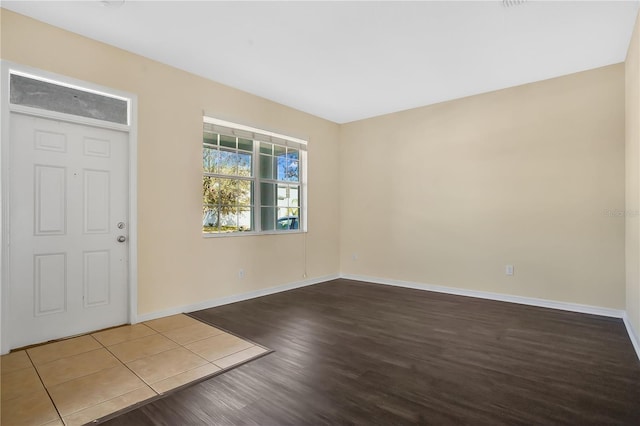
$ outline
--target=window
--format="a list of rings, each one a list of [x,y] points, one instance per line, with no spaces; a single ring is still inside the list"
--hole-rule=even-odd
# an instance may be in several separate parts
[[[129,125],[129,101],[126,99],[90,90],[20,73],[16,71],[10,71],[10,100],[11,104],[41,109],[111,122],[125,125]]]
[[[203,233],[210,235],[253,233],[299,232],[304,229],[305,194],[306,142],[301,140],[224,121],[205,117],[203,127]]]

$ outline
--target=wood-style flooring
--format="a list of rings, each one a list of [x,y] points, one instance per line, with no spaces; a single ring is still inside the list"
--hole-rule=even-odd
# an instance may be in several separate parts
[[[640,364],[622,322],[618,319],[344,280],[334,281],[193,313],[197,317],[275,350],[272,354],[109,420],[108,425],[306,425],[335,424],[387,425],[409,424],[566,425],[640,424]]]

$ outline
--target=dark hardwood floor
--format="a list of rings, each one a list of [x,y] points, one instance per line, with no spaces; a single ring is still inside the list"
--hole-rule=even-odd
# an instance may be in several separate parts
[[[436,425],[457,424],[489,425],[548,424],[587,425],[619,424],[640,425],[640,364],[621,320],[513,304],[342,280],[338,280],[194,313],[196,317],[264,345],[275,352],[216,377],[187,388],[108,421],[108,425],[158,425],[235,424],[272,425],[335,424],[390,425],[419,423]]]

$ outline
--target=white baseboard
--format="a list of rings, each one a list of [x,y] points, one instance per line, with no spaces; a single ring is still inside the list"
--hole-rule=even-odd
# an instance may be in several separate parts
[[[630,339],[634,348],[640,361],[640,340],[635,330],[630,321],[626,312],[624,313],[623,320],[625,325]]]
[[[568,311],[591,314],[617,318],[623,318],[625,311],[601,307],[549,300],[504,294],[472,290],[421,283],[374,277],[349,274],[342,274],[340,278],[393,286],[458,295],[520,304]]]
[[[640,340],[629,320],[625,311],[608,308],[542,299],[450,287],[391,279],[349,274],[333,274],[240,294],[228,296],[187,305],[178,306],[161,311],[138,315],[138,322],[146,321],[177,314],[211,308],[312,285],[340,278],[392,286],[485,299],[534,306],[623,319],[627,332],[638,357],[640,360]]]
[[[165,310],[139,315],[136,317],[138,322],[146,321],[177,314],[196,311],[233,303],[277,293],[320,283],[340,278],[338,274],[332,274],[287,284],[234,295],[209,300],[192,304],[173,307]]]

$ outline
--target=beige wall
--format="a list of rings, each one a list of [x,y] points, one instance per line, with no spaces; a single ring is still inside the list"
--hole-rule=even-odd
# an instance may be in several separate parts
[[[304,269],[304,235],[290,235],[205,239],[200,235],[200,210],[201,110],[218,117],[309,139],[310,231],[307,236],[308,278],[345,273],[533,297],[620,309],[625,308],[625,218],[605,216],[605,210],[622,212],[625,208],[624,65],[620,64],[569,76],[343,125],[338,125],[4,10],[2,14],[2,58],[139,95],[139,314],[146,314],[202,301],[302,280]],[[506,263],[516,266],[513,278],[503,275]],[[237,278],[240,267],[246,270],[244,281]]]
[[[637,333],[640,332],[640,231],[638,215],[640,211],[640,176],[639,172],[640,154],[639,148],[640,138],[640,19],[637,19],[628,52],[625,65],[626,93],[626,207],[627,214],[626,219],[626,309],[629,320]]]
[[[547,299],[619,309],[625,307],[624,246],[624,217],[609,217],[603,213],[607,210],[624,210],[624,64],[619,64],[568,76],[347,124],[341,127],[341,269],[342,273]],[[515,265],[515,276],[505,277],[505,264]]]
[[[139,222],[139,314],[145,314],[221,297],[304,280],[304,235],[287,235],[220,238],[203,238],[201,234],[201,170],[202,110],[221,118],[309,139],[309,232],[307,236],[308,279],[339,273],[339,238],[336,223],[339,216],[338,181],[338,125],[132,54],[50,26],[3,9],[1,25],[3,59],[136,94],[139,102],[138,218]],[[238,279],[239,268],[244,268],[246,274],[243,280]]]

